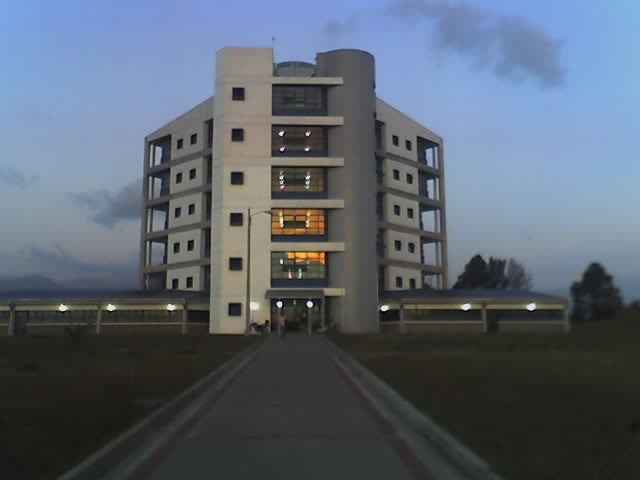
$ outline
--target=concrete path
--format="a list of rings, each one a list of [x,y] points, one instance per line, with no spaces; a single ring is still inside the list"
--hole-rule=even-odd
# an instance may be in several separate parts
[[[163,444],[125,477],[132,480],[207,479],[348,479],[428,479],[430,475],[332,360],[329,347],[322,337],[291,335],[285,341],[271,336],[252,361],[232,379],[224,389],[206,401],[195,416],[163,439]]]

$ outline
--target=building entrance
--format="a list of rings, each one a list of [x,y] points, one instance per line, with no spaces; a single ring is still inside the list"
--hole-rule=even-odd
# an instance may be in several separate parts
[[[321,299],[311,298],[298,298],[296,299],[272,299],[271,306],[271,324],[274,330],[277,330],[278,320],[278,315],[283,314],[286,319],[286,329],[288,333],[307,333],[309,334],[320,331],[323,327],[322,304]]]

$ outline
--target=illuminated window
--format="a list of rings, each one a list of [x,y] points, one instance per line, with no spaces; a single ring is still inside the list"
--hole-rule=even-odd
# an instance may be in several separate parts
[[[299,193],[320,193],[325,191],[325,171],[321,168],[281,167],[281,168],[275,167],[272,170],[272,194]]]
[[[301,126],[272,126],[272,154],[275,156],[320,156],[326,154],[326,131],[324,127]]]
[[[293,236],[315,235],[317,236],[324,235],[326,231],[326,220],[325,211],[320,209],[272,209],[272,235]]]
[[[292,280],[326,279],[326,254],[323,252],[273,252],[271,257],[272,261],[271,270],[271,279]]]

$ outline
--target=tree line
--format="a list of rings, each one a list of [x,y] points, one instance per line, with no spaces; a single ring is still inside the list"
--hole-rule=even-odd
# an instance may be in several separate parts
[[[577,321],[612,318],[623,306],[622,296],[612,277],[601,264],[594,262],[589,265],[583,273],[580,279],[574,282],[570,288],[572,303],[572,318]],[[524,265],[515,259],[505,259],[491,256],[487,262],[481,255],[477,254],[468,262],[452,288],[457,289],[471,289],[475,288],[494,289],[508,289],[529,290],[534,286],[531,274],[525,269]],[[640,311],[640,300],[630,304],[629,308]]]

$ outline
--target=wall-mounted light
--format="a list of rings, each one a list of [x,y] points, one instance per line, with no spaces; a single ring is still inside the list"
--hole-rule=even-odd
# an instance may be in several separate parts
[[[168,304],[166,308],[167,308],[168,311],[172,312],[176,310],[176,306],[173,304]]]
[[[304,150],[305,152],[309,152],[310,151],[310,147],[305,147]]]
[[[68,311],[68,307],[64,304],[60,304],[58,308],[58,309],[60,312],[64,312]]]
[[[385,305],[387,304],[380,306],[380,310],[381,312],[385,312],[389,311],[390,308],[389,305]]]
[[[531,312],[535,311],[537,307],[536,304],[537,303],[531,303],[527,305],[526,309],[530,312]]]
[[[464,311],[469,311],[471,308],[471,304],[467,303],[466,303],[462,305],[461,308]]]
[[[260,305],[259,304],[258,302],[250,302],[250,310],[255,311],[259,310]]]
[[[285,134],[286,133],[285,130],[280,130],[282,131],[279,131],[278,135],[281,137],[283,137]]]
[[[306,303],[306,305],[309,309],[313,308],[314,304],[314,302],[310,300],[309,299]]]
[[[109,312],[112,312],[116,310],[116,306],[112,304],[108,304],[106,308]]]
[[[282,301],[280,300],[279,299],[276,303],[276,307],[279,309],[281,309],[283,306],[284,305]]]
[[[306,137],[310,137],[311,135],[311,131],[306,131],[305,134]]]
[[[280,152],[284,152],[286,151],[286,147],[284,146],[280,147],[279,150]]]

